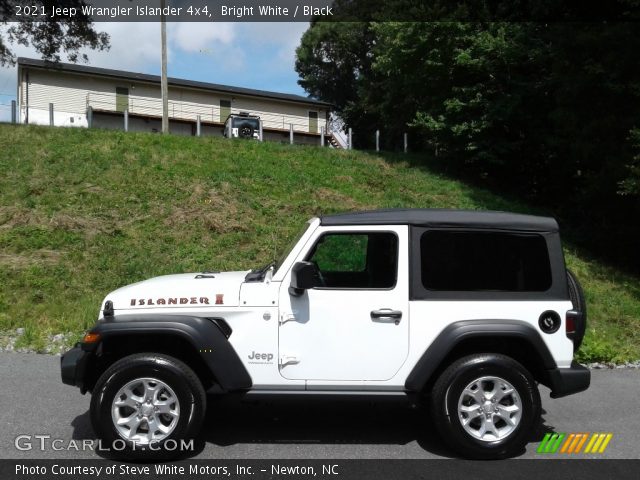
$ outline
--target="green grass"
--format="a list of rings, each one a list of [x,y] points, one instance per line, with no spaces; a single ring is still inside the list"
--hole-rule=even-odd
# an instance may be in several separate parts
[[[314,214],[383,207],[433,207],[491,209],[532,212],[532,208],[429,170],[412,167],[417,157],[344,151],[264,143],[130,133],[0,125],[0,332],[24,326],[25,332],[17,344],[42,351],[46,335],[64,332],[80,333],[94,323],[103,295],[119,286],[162,274],[210,269],[246,269],[276,258],[306,220]],[[622,361],[640,359],[640,280],[590,258],[566,243],[567,264],[576,272],[586,291],[590,315],[589,330],[579,358],[584,361]]]

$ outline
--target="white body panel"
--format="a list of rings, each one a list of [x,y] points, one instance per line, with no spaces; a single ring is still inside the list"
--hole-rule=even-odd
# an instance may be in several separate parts
[[[238,306],[240,286],[248,272],[232,272],[204,274],[192,273],[160,276],[123,287],[109,294],[109,299],[113,302],[115,310],[127,309],[127,313],[136,313],[141,311],[162,308],[165,313],[179,313],[184,310],[198,308],[203,309]]]
[[[376,231],[393,232],[398,236],[399,248],[397,284],[391,289],[355,289],[317,288],[311,289],[298,296],[291,296],[288,291],[290,273],[284,277],[280,291],[280,316],[281,322],[279,350],[280,357],[284,358],[281,373],[285,379],[307,379],[309,385],[319,382],[331,384],[336,381],[387,381],[394,377],[406,359],[409,347],[408,282],[408,226],[377,226],[373,227],[349,227],[319,228],[298,256],[297,261],[303,260],[315,241],[325,232],[369,232]],[[401,311],[404,315],[397,324],[393,321],[372,319],[371,311],[384,309]],[[295,362],[287,363],[286,358],[293,358]]]
[[[414,365],[437,336],[449,325],[455,322],[465,320],[518,320],[528,322],[535,330],[539,330],[538,319],[541,313],[548,310],[555,310],[563,319],[566,312],[572,308],[571,302],[567,301],[458,301],[416,301],[410,302],[411,329],[410,336],[413,341],[407,365]],[[554,334],[540,336],[553,354],[559,367],[569,367],[573,354],[573,344],[566,336],[562,328]],[[410,367],[408,371],[400,372],[400,376],[408,376]]]
[[[538,319],[543,310],[555,310],[563,319],[572,306],[570,301],[521,301],[431,300],[409,301],[409,227],[405,225],[379,226],[325,227],[316,219],[311,219],[307,229],[274,274],[268,273],[263,281],[245,282],[247,271],[206,274],[200,278],[194,273],[158,277],[124,287],[109,294],[105,299],[113,301],[116,314],[169,314],[223,317],[233,331],[229,340],[249,373],[255,390],[332,390],[403,391],[406,379],[420,358],[434,340],[448,325],[461,320],[516,320],[528,322],[539,332]],[[299,296],[289,294],[291,270],[296,262],[304,260],[318,238],[325,232],[358,232],[393,231],[398,237],[398,271],[396,285],[390,289],[309,289]],[[560,368],[569,368],[573,355],[573,346],[562,328],[554,334],[539,334]],[[372,321],[370,311],[385,308],[402,311],[400,323]]]

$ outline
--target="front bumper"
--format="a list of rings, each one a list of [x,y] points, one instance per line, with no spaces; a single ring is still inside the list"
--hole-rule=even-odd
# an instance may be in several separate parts
[[[551,390],[551,398],[559,398],[586,390],[590,384],[590,371],[585,367],[577,363],[573,362],[570,368],[557,368],[548,370],[548,386]]]
[[[79,343],[76,346],[64,354],[61,358],[61,378],[63,383],[65,384],[79,387],[83,394],[86,390],[85,385],[85,374],[91,353],[83,350]]]

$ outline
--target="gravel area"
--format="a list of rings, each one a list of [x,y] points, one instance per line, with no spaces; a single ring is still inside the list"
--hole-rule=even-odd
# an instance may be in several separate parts
[[[626,362],[621,364],[617,364],[608,362],[601,363],[597,362],[585,364],[588,368],[593,370],[604,369],[640,369],[640,360],[636,360],[638,361]]]
[[[47,336],[44,347],[37,351],[33,348],[20,346],[19,340],[25,333],[25,328],[16,328],[18,329],[6,331],[0,331],[0,352],[38,353],[43,353],[56,355],[60,355],[66,351],[77,337],[77,334],[73,332],[51,334]]]

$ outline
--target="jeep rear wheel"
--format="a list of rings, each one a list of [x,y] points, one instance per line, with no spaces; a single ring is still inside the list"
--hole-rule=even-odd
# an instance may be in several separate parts
[[[197,434],[203,419],[206,407],[206,397],[201,383],[193,371],[182,362],[170,356],[148,353],[128,356],[114,363],[98,380],[91,401],[91,421],[98,436],[103,442],[103,448],[110,448],[113,453],[128,457],[145,458],[156,457],[167,458],[174,457],[190,452],[185,452],[180,441],[191,439]]]
[[[519,363],[507,356],[496,354],[477,354],[461,358],[446,369],[438,379],[433,388],[431,410],[434,422],[446,442],[453,448],[465,457],[484,459],[505,458],[519,453],[527,442],[540,417],[540,396],[534,380],[526,369]]]

